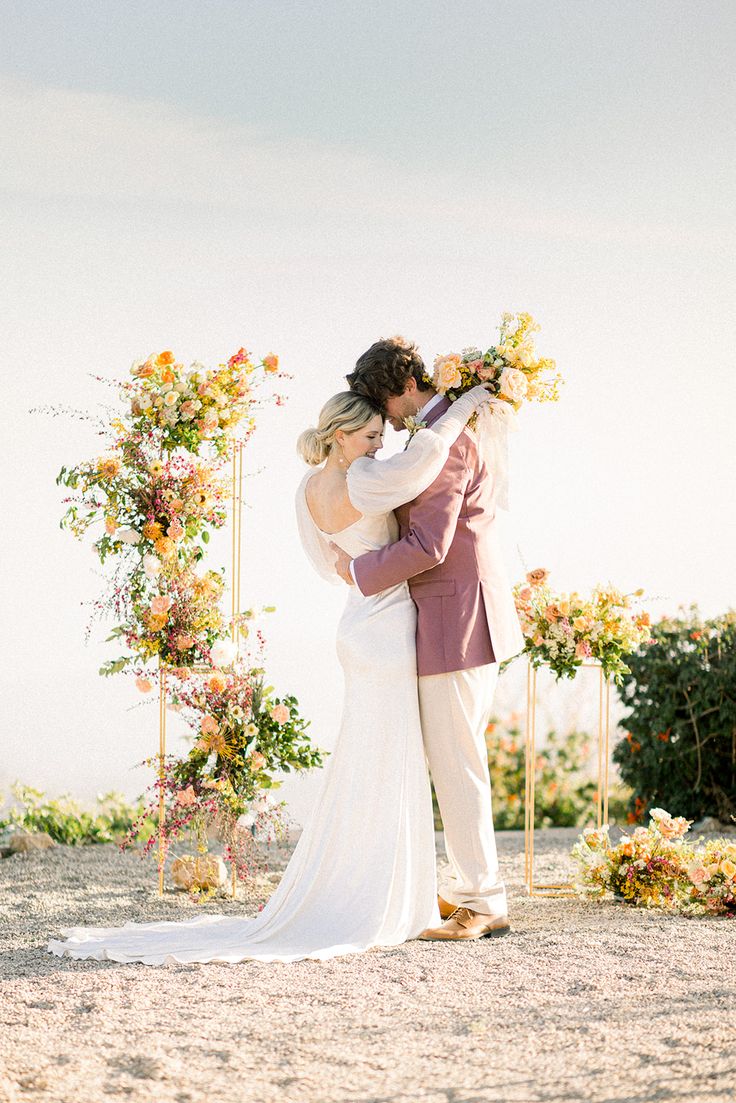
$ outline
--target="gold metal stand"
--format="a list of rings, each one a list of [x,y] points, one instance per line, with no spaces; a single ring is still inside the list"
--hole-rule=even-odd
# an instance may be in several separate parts
[[[572,883],[552,883],[542,884],[535,882],[534,874],[536,742],[537,669],[530,661],[528,665],[527,680],[526,734],[525,757],[525,882],[529,895],[560,896],[574,896]],[[597,759],[597,787],[595,795],[596,824],[599,828],[608,818],[610,715],[610,681],[605,675],[599,662],[582,663],[583,668],[599,670],[599,709]]]
[[[241,635],[235,622],[240,609],[242,529],[243,441],[235,441],[233,445],[232,478],[232,564],[232,640],[239,656]],[[159,661],[159,783],[158,870],[159,896],[163,896],[166,847],[164,831],[165,817],[165,795],[166,713],[167,694],[166,677],[166,665]],[[231,875],[231,894],[234,900],[237,890],[237,868],[232,862]]]

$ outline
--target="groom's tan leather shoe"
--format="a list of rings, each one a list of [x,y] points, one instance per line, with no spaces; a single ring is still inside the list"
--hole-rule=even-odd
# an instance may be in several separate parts
[[[438,905],[441,919],[444,920],[448,919],[456,909],[456,906],[447,901],[438,894]]]
[[[427,929],[418,936],[422,940],[447,941],[476,940],[481,938],[500,937],[509,934],[511,929],[507,917],[495,917],[475,912],[468,908],[458,906],[451,914],[441,927]]]

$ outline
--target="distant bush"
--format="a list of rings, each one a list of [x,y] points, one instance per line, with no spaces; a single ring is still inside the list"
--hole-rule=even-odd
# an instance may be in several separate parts
[[[49,800],[42,791],[17,783],[12,788],[12,794],[17,802],[0,822],[0,832],[6,832],[13,829],[31,832],[45,832],[58,843],[68,845],[119,842],[130,829],[134,821],[141,815],[142,803],[133,805],[125,801],[121,794],[114,792],[98,797],[95,811],[87,811],[68,795]]]
[[[593,738],[586,733],[574,731],[561,735],[551,730],[537,753],[535,788],[535,828],[581,826],[593,821],[597,782],[590,776],[589,763],[594,746]],[[494,825],[496,829],[524,829],[525,757],[525,738],[515,714],[504,725],[493,719],[488,725],[486,736],[491,783]],[[613,820],[623,815],[628,797],[619,786],[613,788],[609,804],[609,819]],[[435,796],[435,824],[441,830],[441,821]]]
[[[694,606],[687,615],[663,620],[653,627],[653,641],[627,660],[631,670],[621,688],[622,699],[630,710],[621,722],[627,734],[613,752],[622,777],[632,789],[629,822],[640,822],[652,807],[663,807],[673,814],[697,820],[709,814],[727,823],[736,813],[736,612],[710,620],[702,620]]]

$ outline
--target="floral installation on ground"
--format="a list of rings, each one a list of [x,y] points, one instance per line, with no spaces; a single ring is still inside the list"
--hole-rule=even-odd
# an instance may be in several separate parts
[[[586,829],[573,847],[572,856],[577,865],[574,883],[577,893],[588,899],[613,898],[638,906],[679,911],[692,916],[719,915],[736,917],[736,844],[722,838],[695,845],[684,840],[692,822],[682,817],[673,817],[663,808],[650,809],[650,826],[638,826],[631,834],[622,834],[617,844],[611,842],[608,825]]]
[[[461,353],[453,352],[437,356],[434,361],[432,377],[426,375],[425,380],[439,393],[454,401],[462,394],[481,383],[491,383],[490,393],[506,402],[518,411],[525,402],[557,401],[563,380],[554,360],[537,356],[534,345],[534,333],[541,329],[528,312],[515,313],[506,312],[502,315],[498,342],[484,352],[477,346],[466,347]]]
[[[526,580],[514,587],[514,598],[525,640],[525,653],[536,668],[548,664],[558,679],[564,676],[572,679],[583,662],[594,660],[600,663],[606,676],[619,685],[629,670],[623,657],[635,651],[651,639],[650,615],[636,607],[644,591],[626,594],[612,586],[596,586],[588,599],[575,592],[562,593],[554,592],[548,582],[549,571],[542,567],[527,573]]]

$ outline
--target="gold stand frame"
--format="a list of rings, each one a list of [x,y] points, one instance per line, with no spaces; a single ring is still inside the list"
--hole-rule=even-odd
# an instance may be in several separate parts
[[[537,668],[529,661],[527,671],[527,694],[525,748],[525,826],[524,830],[525,856],[525,881],[529,896],[574,896],[574,891],[571,882],[542,884],[535,882],[534,873],[536,747]],[[597,765],[597,788],[595,798],[596,823],[599,827],[608,820],[609,771],[610,747],[610,681],[605,675],[600,662],[582,663],[583,668],[599,670],[599,691]]]
[[[240,590],[241,580],[243,456],[244,441],[235,441],[233,447],[232,472],[232,557],[231,562],[232,594],[232,640],[236,647],[236,658],[240,650],[240,635],[235,619],[240,610]],[[158,896],[164,896],[164,878],[166,854],[166,846],[164,834],[165,812],[165,793],[164,789],[166,742],[166,712],[167,692],[166,677],[167,665],[159,662],[159,787],[158,860]],[[231,873],[231,896],[235,900],[237,888],[237,870],[233,862]],[[210,669],[205,667],[193,667],[192,669]]]

